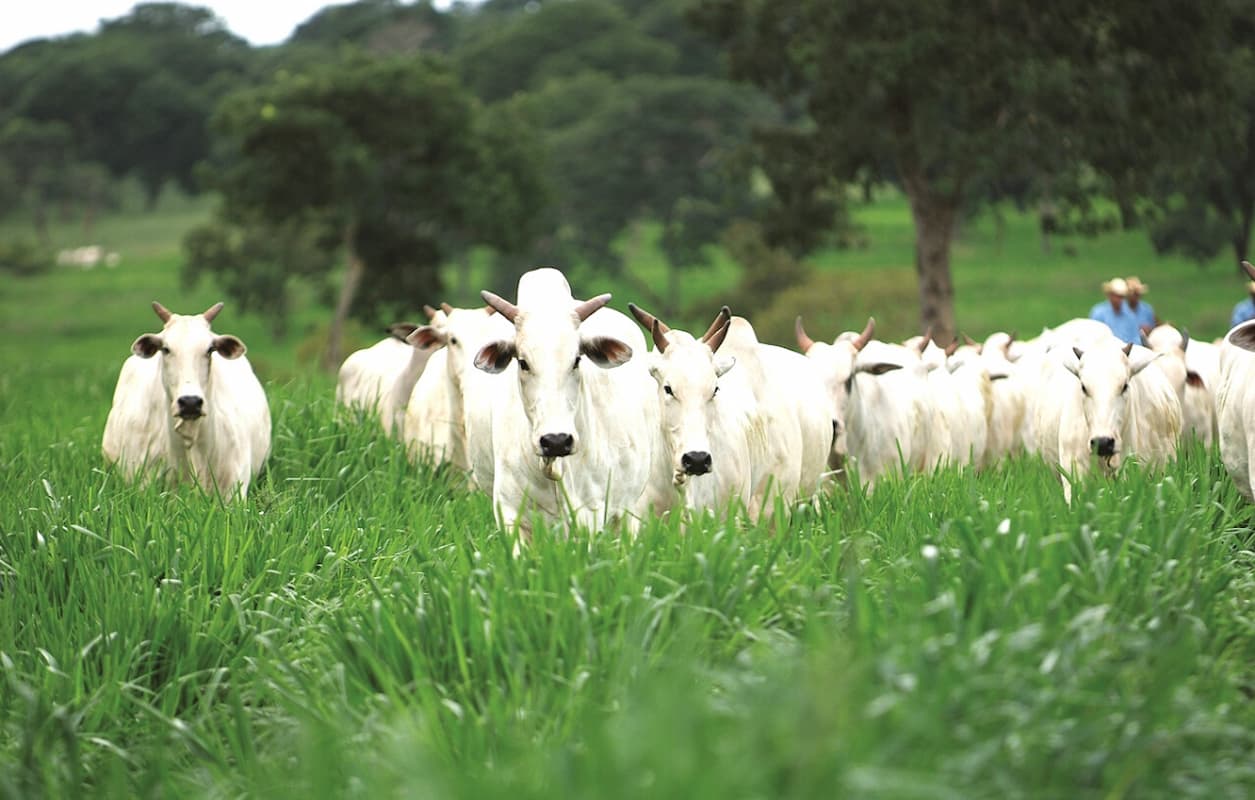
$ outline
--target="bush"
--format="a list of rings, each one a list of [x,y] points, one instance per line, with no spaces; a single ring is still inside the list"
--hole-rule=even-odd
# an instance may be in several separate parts
[[[53,263],[52,254],[46,249],[30,239],[12,239],[8,240],[0,240],[0,272],[20,276],[31,276],[48,271]]]

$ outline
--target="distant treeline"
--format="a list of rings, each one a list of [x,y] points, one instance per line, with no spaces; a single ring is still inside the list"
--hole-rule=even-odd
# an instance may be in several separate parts
[[[1242,4],[1146,5],[880,0],[495,0],[438,11],[429,2],[363,0],[318,11],[281,46],[252,48],[205,8],[171,3],[144,3],[92,34],[29,42],[0,55],[0,213],[24,213],[43,237],[49,212],[74,208],[89,217],[110,204],[117,179],[137,180],[152,203],[169,184],[221,197],[214,219],[186,240],[189,275],[214,271],[241,304],[270,314],[281,332],[293,277],[322,286],[339,319],[411,309],[441,295],[438,267],[487,249],[498,261],[492,287],[507,292],[516,273],[536,263],[588,264],[617,273],[647,230],[673,271],[703,262],[712,243],[723,242],[746,267],[740,296],[758,299],[802,275],[797,258],[847,239],[846,199],[891,182],[908,197],[915,221],[922,318],[944,338],[954,327],[948,253],[955,230],[981,208],[1008,202],[1039,211],[1044,235],[1143,226],[1158,245],[1208,259],[1224,249],[1246,258],[1255,201],[1248,179],[1255,159],[1255,13]],[[665,314],[676,314],[674,286],[641,286],[641,298]]]

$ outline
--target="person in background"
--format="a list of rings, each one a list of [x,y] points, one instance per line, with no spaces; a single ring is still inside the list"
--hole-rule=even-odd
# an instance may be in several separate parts
[[[1102,289],[1107,297],[1106,301],[1096,304],[1090,311],[1089,318],[1105,323],[1112,331],[1115,336],[1127,343],[1141,343],[1141,334],[1134,316],[1126,307],[1125,302],[1128,292],[1127,282],[1122,278],[1117,277],[1102,283]]]
[[[1128,292],[1126,299],[1127,310],[1132,314],[1136,321],[1139,329],[1143,333],[1149,333],[1159,322],[1152,306],[1148,303],[1141,300],[1142,296],[1148,292],[1149,287],[1136,276],[1130,276],[1125,279]]]
[[[1236,327],[1237,325],[1255,318],[1255,281],[1251,281],[1246,284],[1249,296],[1247,298],[1235,305],[1231,317],[1230,324],[1230,328]]]

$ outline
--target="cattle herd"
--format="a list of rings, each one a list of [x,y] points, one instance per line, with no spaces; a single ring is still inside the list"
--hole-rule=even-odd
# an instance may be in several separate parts
[[[691,335],[628,303],[633,319],[607,306],[610,294],[578,301],[561,271],[543,267],[521,277],[515,303],[485,291],[486,308],[425,307],[428,324],[397,323],[384,340],[345,359],[335,392],[339,406],[367,410],[418,459],[446,462],[464,474],[469,485],[490,495],[500,524],[528,533],[535,519],[596,529],[621,525],[632,531],[647,514],[743,506],[752,518],[772,514],[774,507],[810,500],[830,480],[858,480],[869,485],[891,471],[926,472],[948,464],[983,469],[1016,452],[1036,453],[1058,469],[1064,493],[1070,498],[1071,482],[1093,471],[1111,472],[1129,457],[1155,467],[1172,458],[1183,436],[1219,442],[1222,460],[1243,495],[1255,502],[1255,321],[1237,326],[1216,344],[1194,340],[1167,324],[1148,332],[1142,345],[1123,345],[1102,322],[1073,319],[1023,342],[1004,332],[942,348],[926,334],[898,344],[876,340],[874,320],[829,342],[813,340],[797,319],[797,351],[760,342],[750,322],[721,308],[704,334]],[[166,476],[232,497],[244,497],[271,449],[267,400],[237,338],[210,330],[221,303],[198,315],[177,315],[153,303],[164,329],[136,339],[119,377],[103,438],[104,457],[132,480]]]

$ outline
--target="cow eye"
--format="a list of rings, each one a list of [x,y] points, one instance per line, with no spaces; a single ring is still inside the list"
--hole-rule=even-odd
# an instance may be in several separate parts
[[[1123,394],[1126,393],[1129,388],[1129,383],[1127,382],[1123,385],[1121,393]]]
[[[712,401],[717,394],[718,394],[719,390],[719,386],[716,386],[713,391],[711,397]]]
[[[1090,393],[1089,392],[1087,388],[1084,384],[1081,384],[1081,388],[1084,396],[1088,397]]]
[[[574,361],[573,365],[573,369],[578,369],[581,359],[581,355],[577,355]]]
[[[674,396],[672,388],[669,384],[663,386],[664,392],[670,396]]]
[[[451,345],[457,345],[459,340],[455,337],[451,337],[449,341],[450,346]]]
[[[163,345],[160,349],[160,352],[164,354],[169,354],[170,352],[169,348]]]
[[[526,360],[522,359],[518,359],[519,369],[525,372],[530,371],[530,368]]]

